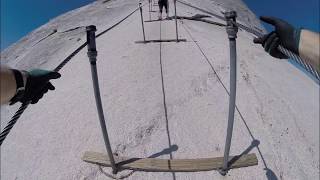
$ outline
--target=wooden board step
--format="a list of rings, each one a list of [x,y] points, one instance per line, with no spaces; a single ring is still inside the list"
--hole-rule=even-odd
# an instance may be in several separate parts
[[[158,19],[148,20],[143,21],[145,22],[152,22],[165,21],[174,20],[171,18],[164,18],[162,19]]]
[[[176,39],[163,39],[161,40],[153,40],[139,41],[134,42],[136,43],[153,43],[168,42],[176,42]],[[185,42],[188,40],[184,39],[178,39],[178,42]]]
[[[139,171],[156,172],[190,172],[205,171],[218,170],[222,168],[223,162],[223,157],[208,158],[190,159],[169,159],[147,158],[134,158],[114,156],[115,160],[119,170],[126,170],[126,169]],[[239,168],[258,165],[258,160],[255,154],[246,154],[246,155],[230,157],[229,165],[230,169]],[[111,167],[109,159],[107,155],[102,153],[88,151],[83,154],[82,160],[89,163],[97,164],[102,166]]]

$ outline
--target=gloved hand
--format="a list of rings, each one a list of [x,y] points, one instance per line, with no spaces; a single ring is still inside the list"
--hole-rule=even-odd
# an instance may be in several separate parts
[[[26,84],[24,94],[20,97],[14,97],[11,101],[10,105],[11,105],[19,101],[22,103],[31,102],[31,104],[35,104],[36,103],[42,98],[44,94],[48,92],[48,90],[54,90],[55,88],[49,81],[52,79],[56,79],[61,77],[61,76],[58,72],[43,70],[39,69],[35,69],[28,72],[26,72],[27,76],[26,80]]]
[[[262,45],[267,53],[268,52],[271,56],[282,59],[286,58],[287,59],[288,57],[279,51],[277,48],[280,45],[298,55],[299,55],[299,50],[298,52],[301,29],[295,29],[293,26],[282,20],[277,18],[261,16],[260,19],[265,22],[274,26],[275,27],[275,31],[270,32],[272,33],[267,34],[262,37],[254,39],[254,43],[262,44]]]

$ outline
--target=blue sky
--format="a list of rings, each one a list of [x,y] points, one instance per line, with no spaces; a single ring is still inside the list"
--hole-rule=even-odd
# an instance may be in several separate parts
[[[51,19],[63,13],[94,1],[95,0],[1,0],[1,50],[7,47],[11,44],[17,41],[31,31],[47,22]],[[304,0],[306,1],[298,0],[243,0],[257,15],[269,15],[279,17],[286,20],[297,27],[304,27],[319,32],[319,0]],[[271,27],[267,27],[268,30],[271,30]]]
[[[1,50],[5,48],[11,44],[17,41],[28,33],[47,22],[51,19],[63,13],[94,1],[95,0],[1,0]]]

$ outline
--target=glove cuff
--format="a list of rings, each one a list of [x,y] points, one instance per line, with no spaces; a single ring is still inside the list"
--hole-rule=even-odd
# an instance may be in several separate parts
[[[300,28],[295,29],[294,32],[293,37],[295,45],[295,49],[294,49],[296,54],[299,55],[299,46],[300,40],[301,30],[304,29],[300,27]]]
[[[24,78],[23,73],[18,70],[14,69],[12,69],[16,82],[16,91],[15,95],[10,101],[10,105],[14,104],[21,99],[24,94],[25,88],[25,82]]]

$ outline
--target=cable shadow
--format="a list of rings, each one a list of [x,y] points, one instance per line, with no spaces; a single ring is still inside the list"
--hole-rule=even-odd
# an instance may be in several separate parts
[[[277,176],[276,175],[272,170],[268,168],[267,164],[258,145],[256,147],[261,158],[263,162],[265,168],[263,169],[266,171],[266,175],[268,180],[278,180]],[[254,142],[255,139],[256,140],[252,133],[243,116],[237,106],[236,105],[236,109],[239,114],[241,119],[250,135]]]
[[[215,74],[218,80],[222,86],[225,90],[229,97],[230,95],[230,94],[224,83],[222,81],[219,75],[216,71],[213,65],[203,51],[198,43],[193,37],[187,28],[186,25],[182,24],[182,28],[183,26],[184,28],[189,35],[193,42],[195,43],[199,50],[206,60],[207,64],[208,63],[212,70]],[[258,145],[256,147],[261,158],[263,162],[265,168],[263,169],[266,171],[266,175],[268,179],[269,180],[276,180],[278,179],[274,172],[270,169],[269,169],[261,151]],[[253,134],[248,125],[242,114],[239,109],[237,105],[236,106],[236,110],[240,116],[240,117],[246,128],[254,143],[255,140],[256,142],[256,138],[253,135]]]
[[[164,82],[163,68],[162,59],[162,43],[160,42],[160,71],[162,87],[163,99],[164,112],[166,124],[166,130],[168,141],[168,148],[165,149],[160,152],[154,154],[148,157],[151,158],[155,158],[169,153],[170,159],[173,159],[172,151],[173,152],[178,150],[178,146],[174,144],[175,145],[172,145],[171,140],[169,126],[168,114],[166,100],[166,96]],[[128,177],[132,175],[135,171],[133,170],[125,176],[117,177],[106,172],[99,166],[101,172],[105,175],[111,178],[116,179],[123,179]],[[116,165],[119,167],[119,172],[122,171],[121,166],[125,165],[126,164],[134,162],[141,159],[142,158],[132,158],[117,163]],[[173,180],[176,180],[176,176],[174,172],[172,172],[172,174]],[[160,22],[160,39],[161,41],[161,20]],[[167,165],[170,167],[170,164]],[[167,162],[170,163],[170,161]]]
[[[163,69],[162,58],[162,44],[160,41],[160,66],[161,78],[162,88],[163,98],[163,102],[165,114],[166,125],[166,129],[168,141],[169,148],[170,147],[172,146],[171,141],[169,126],[168,114],[167,110],[166,97],[164,81]],[[173,179],[174,180],[176,180],[176,176],[174,172],[172,173]],[[161,32],[161,20],[160,23],[160,40],[162,39]],[[170,159],[174,159],[173,158],[172,152],[169,154],[170,158]],[[170,168],[170,163],[169,166]]]

